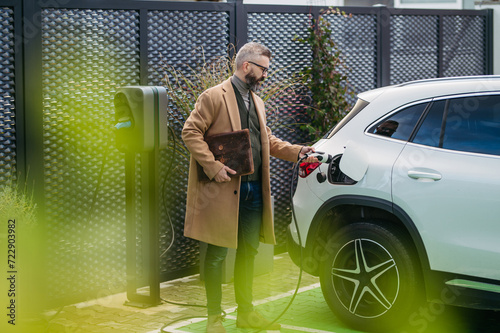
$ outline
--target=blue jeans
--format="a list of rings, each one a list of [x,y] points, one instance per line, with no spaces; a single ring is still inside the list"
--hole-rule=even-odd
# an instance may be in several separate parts
[[[239,312],[248,312],[253,310],[253,282],[254,262],[259,244],[260,229],[262,221],[262,189],[260,180],[253,182],[241,182],[240,195],[238,225],[238,245],[236,253],[234,272],[234,280],[235,296]],[[219,315],[222,311],[221,307],[222,291],[222,266],[223,262],[226,257],[228,249],[210,244],[208,244],[204,263],[205,281],[205,286],[207,298],[208,315]]]

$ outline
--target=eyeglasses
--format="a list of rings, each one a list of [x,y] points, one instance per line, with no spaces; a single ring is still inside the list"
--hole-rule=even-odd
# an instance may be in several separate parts
[[[262,69],[262,73],[263,75],[267,73],[268,73],[269,68],[262,66],[256,63],[251,61],[247,61],[247,62],[259,67],[260,68]]]

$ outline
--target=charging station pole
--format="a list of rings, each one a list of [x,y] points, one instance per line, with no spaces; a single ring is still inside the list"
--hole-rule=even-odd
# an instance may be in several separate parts
[[[160,148],[165,148],[168,141],[168,128],[166,111],[168,102],[165,88],[148,86],[133,86],[121,88],[115,97],[115,104],[117,123],[117,146],[125,152],[126,223],[126,246],[127,300],[126,305],[144,308],[160,304],[159,243],[160,198],[159,173],[159,156]],[[140,217],[137,213],[136,158],[139,152],[140,164]],[[140,264],[141,272],[138,272],[138,257],[140,257]],[[137,251],[138,240],[140,240],[140,251]],[[145,290],[149,288],[149,293]]]
[[[135,153],[126,153],[126,200],[127,204],[126,213],[126,243],[127,283],[127,305],[143,308],[160,304],[159,275],[159,203],[158,168],[158,150],[156,147],[153,152],[141,153],[140,159],[141,203],[141,211],[140,224],[137,223],[136,212],[136,178]],[[140,255],[142,269],[147,277],[147,281],[141,281],[137,277],[137,259]],[[149,287],[149,295],[138,293],[137,289],[143,286],[145,282]],[[137,242],[140,236],[141,252],[137,253]],[[138,228],[141,233],[138,235]]]

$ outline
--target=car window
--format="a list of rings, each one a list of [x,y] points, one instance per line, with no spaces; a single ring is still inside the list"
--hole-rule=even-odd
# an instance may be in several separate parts
[[[413,140],[414,143],[422,144],[427,146],[440,147],[441,132],[441,128],[443,123],[443,117],[445,106],[446,100],[440,100],[432,103],[427,114]]]
[[[368,130],[368,132],[378,135],[385,136],[401,140],[408,140],[424,110],[427,107],[428,103],[420,103],[406,108],[377,123]]]
[[[489,96],[484,96],[460,98],[450,100],[447,112],[446,123],[442,136],[443,140],[442,148],[472,152],[498,155],[500,152],[500,96],[491,95]]]
[[[500,155],[500,95],[485,95],[483,96],[478,96],[458,98],[438,101],[433,103],[412,142],[430,146],[453,150],[457,150],[469,152]]]

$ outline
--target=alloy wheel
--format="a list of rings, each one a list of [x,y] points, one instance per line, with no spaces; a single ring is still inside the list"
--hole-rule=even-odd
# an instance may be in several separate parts
[[[388,311],[395,302],[399,294],[400,280],[398,268],[394,259],[388,251],[380,244],[370,239],[359,238],[350,241],[340,248],[336,254],[331,269],[331,283],[340,302],[350,313],[358,317],[369,318],[379,317]]]

